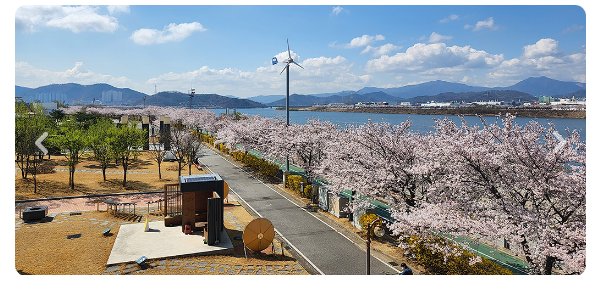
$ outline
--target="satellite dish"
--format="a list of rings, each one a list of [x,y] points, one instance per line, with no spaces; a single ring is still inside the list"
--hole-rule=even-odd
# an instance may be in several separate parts
[[[242,235],[245,246],[251,250],[259,252],[263,250],[269,246],[272,242],[274,238],[274,228],[270,221],[266,219],[262,218],[258,218],[251,221],[245,228]]]

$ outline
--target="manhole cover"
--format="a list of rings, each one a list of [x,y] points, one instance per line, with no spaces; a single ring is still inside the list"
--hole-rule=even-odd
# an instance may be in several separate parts
[[[74,234],[72,235],[68,235],[67,238],[68,239],[80,238],[81,236],[81,234]]]
[[[83,213],[79,212],[74,212],[69,214],[71,215],[69,216],[80,215]]]

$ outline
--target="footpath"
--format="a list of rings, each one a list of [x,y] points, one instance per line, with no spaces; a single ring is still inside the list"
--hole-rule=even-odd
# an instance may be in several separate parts
[[[348,234],[346,229],[332,222],[323,220],[305,209],[302,204],[295,201],[289,196],[264,183],[229,161],[207,146],[198,157],[201,163],[212,172],[220,175],[227,183],[230,189],[239,199],[254,215],[270,220],[274,226],[277,234],[290,247],[293,254],[300,259],[300,263],[312,274],[341,275],[366,275],[366,257],[364,241]],[[372,252],[371,261],[371,274],[380,275],[399,274],[400,268],[393,267],[385,257]]]

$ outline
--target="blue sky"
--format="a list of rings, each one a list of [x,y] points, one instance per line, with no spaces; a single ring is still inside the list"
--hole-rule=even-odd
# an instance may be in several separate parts
[[[586,82],[586,11],[580,6],[371,6],[345,5],[291,6],[133,6],[15,6],[6,18],[15,20],[14,42],[15,84],[32,88],[55,83],[75,83],[84,84],[107,83],[117,87],[126,87],[151,95],[155,90],[188,92],[192,85],[198,93],[213,93],[243,97],[262,95],[282,95],[286,93],[286,75],[280,73],[284,65],[271,66],[271,58],[277,55],[279,63],[286,58],[288,37],[293,58],[306,69],[291,66],[291,93],[309,94],[357,90],[364,87],[396,87],[436,80],[463,83],[474,86],[509,86],[529,77],[544,76],[558,80]]]

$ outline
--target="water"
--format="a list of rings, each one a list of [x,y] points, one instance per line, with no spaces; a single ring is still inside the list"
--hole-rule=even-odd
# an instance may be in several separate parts
[[[330,112],[302,111],[289,111],[290,124],[301,124],[306,123],[308,119],[315,119],[326,120],[342,126],[349,124],[354,125],[366,124],[370,118],[374,122],[387,122],[393,125],[399,124],[410,118],[413,123],[411,127],[412,131],[423,133],[433,131],[435,124],[433,119],[444,119],[445,117],[451,119],[457,123],[457,125],[461,125],[460,117],[453,115],[429,115],[407,114],[388,114],[366,113]],[[548,123],[552,122],[563,137],[566,137],[566,129],[572,130],[577,129],[580,133],[580,140],[586,142],[586,119],[556,118],[542,118],[518,117],[514,120],[518,125],[523,126],[532,120],[536,120],[542,125],[549,127]],[[278,111],[273,108],[255,108],[253,109],[237,109],[237,112],[252,115],[258,115],[268,117],[275,117],[279,116],[284,119],[286,118],[286,111]],[[477,116],[466,116],[464,118],[469,125],[483,125]],[[484,118],[488,124],[495,122],[498,117],[486,116]],[[217,114],[226,112],[226,109],[210,109]],[[232,112],[231,108],[228,112]]]

